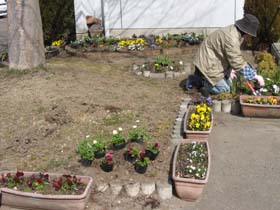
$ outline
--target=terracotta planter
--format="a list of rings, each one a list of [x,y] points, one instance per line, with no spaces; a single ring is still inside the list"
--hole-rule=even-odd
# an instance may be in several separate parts
[[[88,201],[90,194],[91,190],[90,189],[92,185],[93,181],[91,177],[87,176],[77,176],[77,178],[81,178],[82,182],[87,185],[83,193],[79,195],[49,195],[37,194],[28,192],[24,192],[6,188],[0,188],[1,194],[1,204],[12,207],[23,209],[31,209],[38,210],[36,209],[47,210],[84,210]],[[59,177],[63,174],[55,174],[49,173],[50,178]],[[31,176],[35,172],[24,172],[25,176]],[[5,171],[0,174],[13,173],[17,173],[14,171]]]
[[[263,98],[267,98],[270,96],[255,96],[241,95],[240,98],[241,109],[244,116],[247,117],[267,118],[280,118],[280,105],[274,105],[260,104],[256,104],[246,103],[246,101],[248,98],[249,97],[255,99],[259,97]],[[275,97],[279,102],[280,98],[280,97],[272,96]]]
[[[185,139],[181,141],[181,142],[176,148],[173,161],[172,172],[172,177],[175,187],[177,195],[182,199],[188,201],[193,201],[197,200],[202,193],[204,188],[204,187],[208,181],[210,170],[211,161],[209,145],[207,141],[205,140],[197,140],[195,139],[195,141],[200,142],[205,142],[207,147],[208,155],[208,168],[205,180],[201,180],[192,178],[185,178],[177,176],[176,175],[176,164],[178,160],[178,153],[181,146],[181,145],[190,143],[194,140],[189,139]]]
[[[211,125],[209,129],[210,130],[204,131],[197,131],[189,130],[188,128],[189,114],[193,112],[195,109],[195,107],[194,106],[190,106],[187,110],[184,116],[184,133],[186,138],[189,139],[208,139],[209,136],[212,130],[213,124],[213,115],[211,112]]]

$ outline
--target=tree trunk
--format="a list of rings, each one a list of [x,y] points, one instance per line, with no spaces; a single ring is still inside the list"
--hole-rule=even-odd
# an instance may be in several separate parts
[[[8,3],[8,17],[9,39],[9,67],[14,69],[18,69],[20,70],[32,68],[45,64],[45,58],[43,38],[42,24],[39,4],[39,0],[9,0]]]

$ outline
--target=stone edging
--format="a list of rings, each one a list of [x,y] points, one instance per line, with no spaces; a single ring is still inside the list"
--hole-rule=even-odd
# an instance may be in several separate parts
[[[168,71],[161,73],[154,73],[150,71],[141,69],[141,65],[133,64],[132,69],[133,73],[139,76],[143,76],[149,78],[157,79],[170,78],[177,78],[183,76],[187,76],[191,74],[193,68],[191,63],[186,63],[183,71],[178,72],[172,71]]]

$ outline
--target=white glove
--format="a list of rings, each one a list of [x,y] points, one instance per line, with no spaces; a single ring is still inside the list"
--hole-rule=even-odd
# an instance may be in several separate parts
[[[262,76],[260,75],[255,75],[254,79],[257,80],[260,86],[264,86],[265,82],[264,84],[264,80]]]
[[[237,76],[236,75],[236,71],[232,69],[230,75],[230,79],[232,80],[236,78]]]

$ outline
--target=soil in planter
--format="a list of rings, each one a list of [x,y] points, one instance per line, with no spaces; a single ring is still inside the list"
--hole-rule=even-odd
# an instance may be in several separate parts
[[[196,168],[201,168],[203,167],[207,169],[208,165],[208,156],[207,147],[206,143],[197,143],[203,145],[203,148],[205,152],[205,157],[203,162],[197,163],[197,161],[193,159],[195,161],[191,162],[190,160],[190,156],[189,155],[192,151],[192,147],[194,146],[190,143],[182,145],[181,144],[178,154],[176,166],[176,173],[175,171],[176,176],[182,177],[185,178],[192,178],[199,179],[193,175],[195,174],[193,174],[189,173],[186,169],[189,167],[193,166]]]
[[[49,177],[48,182],[44,181],[44,175],[34,174],[33,179],[32,178],[28,176],[18,177],[14,174],[11,174],[12,177],[8,179],[13,179],[13,181],[7,181],[8,178],[5,176],[0,175],[0,189],[3,188],[8,188],[19,191],[23,192],[27,192],[43,194],[48,195],[78,195],[82,194],[85,190],[87,185],[79,181],[74,185],[71,186],[67,185],[67,178],[63,177],[64,181],[62,182],[59,181],[62,176],[56,177]],[[58,190],[55,189],[55,185],[61,185],[60,189]],[[73,176],[72,178],[68,181],[73,181]],[[3,177],[6,181],[4,183],[3,181]],[[68,175],[63,175],[63,176],[67,176]]]

